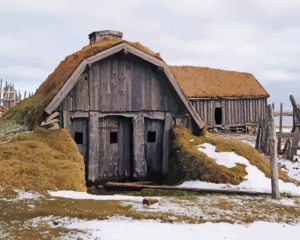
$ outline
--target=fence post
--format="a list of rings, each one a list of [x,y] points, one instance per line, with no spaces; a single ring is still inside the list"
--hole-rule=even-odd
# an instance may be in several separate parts
[[[279,127],[279,134],[278,139],[277,152],[278,154],[282,154],[281,147],[282,130],[282,126],[283,110],[283,103],[281,103],[280,106],[280,112]]]
[[[272,198],[276,199],[280,199],[280,195],[278,183],[278,169],[277,164],[278,160],[277,157],[277,146],[276,141],[277,143],[276,131],[274,121],[274,115],[272,106],[268,105],[268,112],[270,140],[270,170],[271,180],[272,194]]]

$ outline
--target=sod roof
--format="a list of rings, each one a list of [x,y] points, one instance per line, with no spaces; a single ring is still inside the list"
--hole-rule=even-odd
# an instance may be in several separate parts
[[[47,93],[49,100],[48,104],[62,87],[82,61],[87,58],[108,49],[113,47],[122,43],[126,43],[131,46],[161,60],[159,53],[155,53],[148,48],[137,42],[131,42],[123,40],[117,40],[106,39],[99,41],[84,47],[80,50],[66,57],[57,67],[52,74],[50,74],[46,80],[40,86],[37,90],[37,93],[46,95]]]
[[[19,123],[24,124],[30,127],[34,126],[43,119],[44,110],[52,100],[57,94],[73,73],[80,64],[84,60],[89,57],[97,54],[120,44],[125,43],[147,54],[160,60],[162,60],[159,54],[152,51],[148,48],[137,42],[131,42],[123,40],[118,40],[104,39],[101,41],[99,41],[84,47],[80,50],[68,56],[62,61],[59,64],[55,69],[39,87],[34,95],[22,101],[14,107],[7,111],[3,117],[7,119],[15,120]]]
[[[66,57],[39,87],[33,96],[22,101],[13,108],[6,112],[3,117],[9,119],[13,119],[22,124],[25,124],[31,127],[42,120],[45,109],[62,88],[80,64],[87,58],[114,47],[121,44],[125,43],[153,57],[163,61],[158,53],[154,52],[148,48],[137,42],[131,42],[124,40],[104,39],[84,47],[80,50]],[[263,88],[251,74],[232,72],[220,70],[197,67],[191,67],[183,66],[179,67],[173,66],[170,69],[179,83],[184,93],[189,97],[209,97],[213,96],[217,97],[224,96],[270,96]]]
[[[189,97],[198,97],[202,98],[217,97],[269,97],[269,95],[263,87],[253,75],[249,73],[222,70],[204,67],[186,66],[169,66],[171,71],[179,83],[185,94]]]

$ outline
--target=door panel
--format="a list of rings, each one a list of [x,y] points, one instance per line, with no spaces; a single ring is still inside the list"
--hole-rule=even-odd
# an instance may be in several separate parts
[[[164,122],[165,121],[161,120],[145,118],[145,157],[147,165],[147,172],[150,179],[160,178],[162,174],[163,152]]]
[[[71,134],[78,147],[80,152],[83,156],[84,157],[85,169],[85,176],[87,180],[88,178],[88,119],[84,118],[74,118],[76,119],[71,119],[71,123],[70,121],[71,127]]]
[[[131,176],[132,172],[132,123],[131,118],[120,117],[116,116],[109,117],[99,118],[99,177],[103,179],[116,178],[126,178]]]

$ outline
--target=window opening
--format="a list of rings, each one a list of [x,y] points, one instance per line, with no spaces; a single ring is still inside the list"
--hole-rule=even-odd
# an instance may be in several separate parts
[[[147,136],[147,142],[154,143],[156,142],[156,132],[154,131],[148,131]]]
[[[112,131],[114,132],[110,132],[110,143],[113,144],[118,142],[118,132]]]
[[[83,144],[83,133],[81,132],[75,132],[74,137],[74,141],[75,139],[76,144]]]

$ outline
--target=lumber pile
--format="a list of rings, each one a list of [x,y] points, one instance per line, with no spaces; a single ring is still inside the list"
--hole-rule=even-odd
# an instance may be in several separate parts
[[[59,123],[59,112],[54,112],[54,113],[47,117],[46,120],[41,123],[41,126],[47,128],[49,130],[55,130],[60,128]]]

